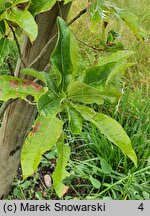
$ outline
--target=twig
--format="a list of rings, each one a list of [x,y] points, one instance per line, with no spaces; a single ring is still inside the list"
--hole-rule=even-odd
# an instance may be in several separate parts
[[[99,52],[104,51],[103,49],[99,48],[97,48],[88,44],[81,40],[77,38],[78,41],[88,47],[94,50]]]
[[[0,120],[2,118],[4,113],[8,106],[16,100],[18,99],[10,99],[6,102],[4,102],[0,109]]]
[[[51,38],[50,39],[47,43],[43,48],[40,53],[29,65],[29,67],[32,67],[35,63],[39,61],[40,58],[41,60],[41,58],[46,52],[49,46],[53,41],[56,37],[57,35],[57,33]]]
[[[14,70],[9,57],[6,59],[6,62],[8,66],[11,76],[14,76]]]
[[[8,21],[8,24],[13,34],[14,40],[15,40],[18,51],[19,55],[24,67],[26,67],[26,65],[22,58],[21,50],[18,39],[15,32],[13,28]]]
[[[84,14],[87,12],[87,8],[85,8],[81,11],[80,11],[78,15],[73,18],[69,23],[68,21],[68,26],[69,26],[82,16]]]
[[[38,56],[30,63],[29,67],[31,67],[37,62],[41,59],[41,58],[46,52],[50,44],[51,44],[58,34],[57,32],[51,39],[50,37],[50,39],[47,43],[43,48]],[[68,26],[70,26],[72,24],[84,14],[87,12],[87,8],[83,9],[82,11],[80,11],[78,15],[73,18],[69,23],[68,21]]]

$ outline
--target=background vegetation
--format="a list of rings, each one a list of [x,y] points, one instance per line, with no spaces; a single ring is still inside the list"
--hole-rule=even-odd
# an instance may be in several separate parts
[[[108,141],[103,135],[99,133],[95,127],[89,124],[85,123],[81,136],[72,136],[67,130],[66,132],[69,136],[68,142],[72,147],[72,157],[67,169],[72,171],[70,176],[66,181],[69,189],[63,199],[118,199],[122,200],[131,199],[150,199],[150,141],[149,137],[150,131],[150,124],[149,120],[150,116],[149,83],[150,79],[150,72],[149,68],[150,60],[150,44],[149,40],[144,43],[138,41],[123,23],[117,22],[108,25],[120,34],[120,38],[126,49],[134,50],[135,53],[131,60],[136,64],[130,68],[123,79],[123,88],[124,94],[117,103],[112,105],[107,104],[99,109],[116,119],[123,127],[131,139],[133,147],[138,157],[138,166],[136,169],[132,162],[125,157],[119,149]],[[54,148],[52,152],[48,152],[44,155],[38,171],[35,175],[24,182],[22,182],[20,169],[18,169],[18,176],[12,185],[12,189],[8,199],[57,199],[52,186],[47,189],[44,183],[44,178],[45,174],[51,174],[54,169],[56,156],[56,152]],[[85,68],[95,63],[98,56],[104,55],[104,53],[95,48],[101,47],[101,30],[93,33],[89,31],[89,22],[86,14],[71,26],[79,41],[80,51],[80,63],[81,68]],[[150,20],[150,4],[149,0],[122,0],[115,3],[119,6],[127,8],[136,14],[140,19],[141,24],[145,28],[149,36],[150,30],[149,26]],[[74,1],[69,17],[69,20],[77,14],[81,9],[85,7],[83,0],[81,1]],[[12,40],[10,54],[14,66],[17,58],[15,47]],[[0,71],[1,75],[8,70],[8,65],[4,64]]]

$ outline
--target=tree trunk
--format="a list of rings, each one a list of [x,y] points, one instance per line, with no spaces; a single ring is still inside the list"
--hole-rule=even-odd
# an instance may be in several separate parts
[[[20,154],[22,145],[27,135],[30,130],[37,113],[36,107],[25,102],[24,100],[18,99],[9,106],[5,112],[1,128],[0,129],[0,200],[7,195],[10,189],[10,185],[13,180],[17,170],[20,159]],[[61,5],[56,4],[51,10],[44,13],[39,14],[36,18],[37,23],[39,28],[39,33],[37,39],[32,45],[26,35],[23,42],[22,49],[23,61],[28,65],[36,58],[42,49],[47,43],[52,36],[56,33],[57,29],[56,22],[56,18],[59,14],[63,15],[64,20],[69,12],[70,4],[64,6],[59,3]],[[49,47],[46,52],[41,59],[32,66],[34,68],[38,70],[43,70],[49,62],[49,58],[52,51],[55,45],[56,39]],[[16,68],[16,75],[20,69],[21,65],[19,59]],[[61,13],[59,12],[61,7]]]

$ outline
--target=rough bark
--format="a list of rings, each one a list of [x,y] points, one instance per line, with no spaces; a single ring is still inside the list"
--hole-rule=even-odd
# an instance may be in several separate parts
[[[37,113],[36,107],[32,105],[27,104],[24,100],[19,99],[11,104],[7,109],[4,116],[0,130],[0,200],[7,195],[10,189],[10,185],[13,180],[17,170],[20,159],[20,154],[22,145],[27,135],[30,130],[34,120]],[[65,19],[69,11],[70,5],[63,6],[62,3],[59,8],[57,4],[50,10],[44,13],[39,14],[36,18],[37,23],[39,27],[39,32],[38,37],[35,42],[31,44],[27,36],[25,36],[22,47],[22,53],[24,62],[28,65],[34,60],[48,41],[56,32],[57,27],[56,26],[56,18],[60,13],[60,7],[61,9],[61,13]],[[50,55],[55,45],[56,40],[48,47],[47,51],[39,61],[33,65],[33,68],[40,70],[43,70],[48,63]],[[18,61],[16,68],[16,74],[19,71],[21,66],[20,61]]]

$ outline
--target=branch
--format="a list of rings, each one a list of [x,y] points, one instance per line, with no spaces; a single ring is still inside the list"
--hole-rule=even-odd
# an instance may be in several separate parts
[[[51,39],[50,37],[50,39],[47,43],[43,48],[40,53],[29,65],[29,67],[32,67],[35,63],[39,61],[46,52],[50,44],[51,44],[58,34],[57,32]],[[72,24],[84,14],[87,12],[87,8],[83,9],[82,11],[80,11],[78,15],[73,18],[69,23],[68,21],[68,26],[70,26]]]
[[[19,55],[24,67],[26,67],[26,65],[22,58],[21,50],[18,39],[15,32],[13,28],[8,21],[8,24],[13,34],[14,39],[18,50]]]
[[[78,41],[89,48],[94,50],[95,51],[101,52],[104,51],[103,49],[92,46],[77,38]]]
[[[70,26],[72,24],[84,14],[87,12],[87,8],[84,8],[83,10],[79,12],[79,14],[72,19],[72,20],[68,22],[68,26]]]
[[[51,38],[50,39],[47,43],[43,48],[38,56],[29,64],[29,68],[33,66],[36,62],[38,62],[41,58],[46,52],[49,46],[53,41],[56,37],[58,33],[57,33]]]
[[[4,113],[10,104],[14,102],[14,101],[18,99],[11,99],[6,102],[4,102],[0,109],[0,120],[2,118]]]

